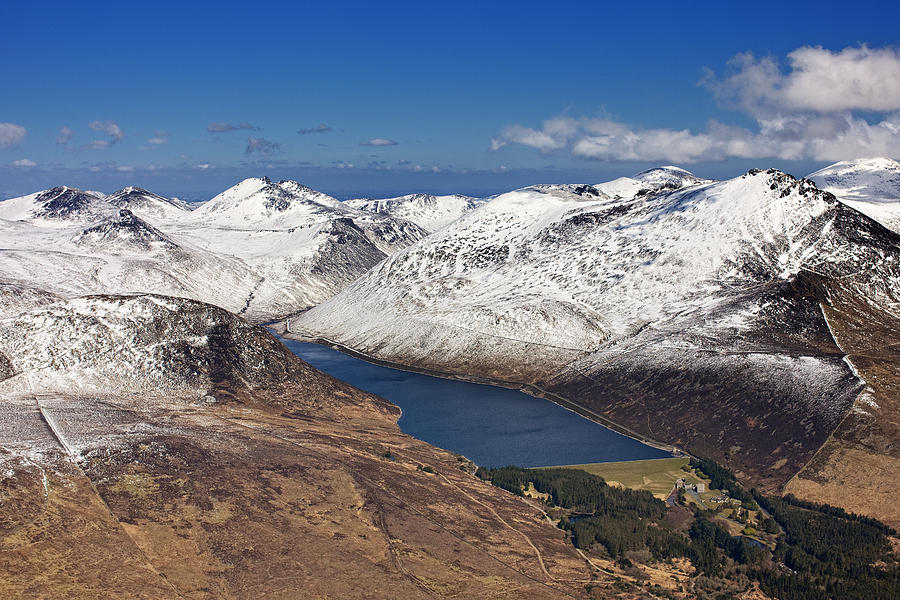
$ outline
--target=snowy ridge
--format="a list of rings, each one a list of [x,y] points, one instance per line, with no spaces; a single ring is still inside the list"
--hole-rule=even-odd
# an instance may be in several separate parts
[[[104,201],[102,195],[95,192],[87,192],[65,186],[60,186],[48,190],[0,202],[0,219],[15,221],[42,222],[46,226],[71,222],[86,223],[112,211],[112,207]]]
[[[172,222],[183,216],[183,214],[190,211],[191,207],[180,200],[167,198],[138,187],[130,186],[104,197],[105,201],[121,209],[127,210],[141,218],[154,224],[164,225]]]
[[[421,315],[442,325],[471,327],[502,336],[515,332],[527,341],[579,347],[588,352],[606,341],[628,337],[648,325],[703,307],[745,287],[794,276],[804,269],[832,271],[838,257],[841,264],[870,264],[858,249],[850,248],[849,254],[837,253],[836,243],[827,236],[837,204],[811,184],[774,172],[754,172],[726,182],[693,184],[679,191],[642,195],[626,199],[575,192],[563,186],[537,186],[501,195],[415,246],[398,253],[330,301],[309,311],[300,321],[329,334],[366,331],[367,322],[389,323],[391,312],[401,313],[399,320]],[[372,318],[338,327],[343,311],[372,314]]]
[[[422,238],[426,232],[411,223],[346,207],[331,197],[291,181],[273,182],[264,178],[246,179],[192,212],[184,204],[132,186],[107,196],[64,187],[0,202],[0,273],[4,281],[68,297],[100,293],[155,293],[201,300],[260,321],[295,313],[324,300],[390,254]]]
[[[17,375],[0,383],[0,393],[84,394],[164,397],[169,394],[200,400],[214,392],[214,385],[225,383],[253,386],[282,376],[286,360],[276,341],[264,331],[218,308],[188,300],[161,296],[89,296],[42,306],[0,321],[0,352],[11,361]]]
[[[712,183],[712,180],[702,179],[683,169],[672,166],[664,166],[643,171],[632,177],[621,177],[614,180],[594,185],[595,189],[613,198],[630,198],[642,193],[658,192],[664,189],[674,190],[690,186]]]
[[[344,204],[350,207],[375,213],[387,215],[412,222],[424,229],[431,232],[439,230],[468,212],[485,203],[487,199],[479,199],[461,195],[451,195],[437,196],[429,194],[412,194],[398,197],[383,199],[354,199],[345,201]]]
[[[890,158],[872,158],[839,162],[808,175],[821,189],[831,192],[843,202],[896,232],[900,232],[900,163]]]
[[[405,357],[440,356],[450,370],[455,356],[478,354],[481,342],[492,348],[481,357],[515,371],[535,368],[517,345],[483,340],[508,340],[569,350],[537,369],[545,375],[565,367],[574,351],[588,354],[639,340],[650,331],[664,331],[674,345],[721,348],[723,338],[734,339],[734,332],[750,331],[779,303],[761,296],[768,286],[796,279],[803,271],[856,284],[887,300],[898,283],[898,249],[830,196],[817,190],[812,182],[772,171],[757,171],[720,183],[695,183],[679,190],[646,193],[627,199],[575,192],[563,186],[536,186],[502,195],[415,245],[394,255],[338,295],[294,320],[294,326],[389,360],[403,361]],[[692,336],[672,335],[688,326]]]

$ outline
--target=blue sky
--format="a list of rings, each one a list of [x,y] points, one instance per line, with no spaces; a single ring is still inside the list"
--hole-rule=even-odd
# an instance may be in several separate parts
[[[658,164],[678,164],[704,176],[725,177],[753,167],[775,166],[800,175],[841,158],[900,153],[900,63],[900,6],[887,2],[710,4],[626,3],[362,3],[35,3],[9,2],[0,7],[0,82],[0,198],[61,184],[111,191],[130,183],[189,198],[210,195],[249,175],[292,178],[336,195],[373,195],[418,191],[486,193],[542,181],[600,181]]]

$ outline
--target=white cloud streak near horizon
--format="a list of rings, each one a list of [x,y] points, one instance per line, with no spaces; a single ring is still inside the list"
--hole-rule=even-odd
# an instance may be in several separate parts
[[[383,138],[373,138],[368,140],[362,141],[358,144],[361,146],[392,146],[399,144],[394,140]]]
[[[540,130],[516,124],[506,127],[489,141],[491,150],[496,151],[511,143],[534,148],[545,154],[567,149],[573,156],[606,161],[667,161],[687,163],[735,158],[777,158],[789,160],[809,159],[835,161],[864,156],[900,156],[900,50],[892,48],[873,49],[862,46],[834,52],[820,47],[802,47],[788,54],[789,71],[785,74],[773,58],[757,59],[750,54],[741,54],[729,61],[734,73],[720,80],[710,71],[700,84],[712,92],[719,103],[749,114],[757,123],[756,131],[711,120],[705,130],[697,133],[684,129],[635,127],[610,119],[561,116],[544,121]],[[857,112],[868,112],[871,120],[858,116]]]

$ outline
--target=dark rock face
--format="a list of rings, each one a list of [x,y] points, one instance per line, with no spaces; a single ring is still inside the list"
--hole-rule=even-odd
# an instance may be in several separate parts
[[[344,287],[366,271],[384,259],[387,255],[377,247],[370,237],[351,218],[341,217],[333,220],[326,229],[322,230],[318,235],[328,237],[313,259],[311,273],[338,289]]]
[[[15,374],[15,368],[11,361],[4,354],[0,353],[0,381],[3,381],[11,377]]]
[[[104,200],[115,206],[129,210],[135,207],[147,207],[153,204],[159,204],[170,205],[177,208],[185,208],[184,204],[178,201],[161,196],[139,187],[130,186],[107,196]]]
[[[295,194],[289,192],[276,185],[268,185],[260,191],[264,192],[267,198],[264,204],[265,207],[276,212],[282,212],[290,208],[292,201],[296,198]]]
[[[119,243],[138,248],[148,250],[155,244],[173,250],[179,246],[160,231],[135,215],[129,210],[121,208],[116,216],[105,220],[84,230],[76,236],[74,242],[81,245],[91,243],[105,245],[111,245]]]
[[[95,197],[80,190],[62,186],[45,191],[37,196],[35,201],[42,205],[34,211],[34,216],[42,218],[61,220],[83,215],[88,212],[97,201]]]

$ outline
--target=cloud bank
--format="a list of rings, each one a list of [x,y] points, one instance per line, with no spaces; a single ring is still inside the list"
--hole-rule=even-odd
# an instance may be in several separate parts
[[[527,146],[546,154],[566,150],[575,156],[604,161],[668,161],[685,163],[723,160],[729,158],[776,158],[788,160],[808,159],[830,161],[873,155],[900,156],[900,50],[892,48],[874,49],[862,46],[834,52],[820,47],[802,47],[787,55],[789,69],[785,73],[774,58],[756,58],[750,54],[741,54],[729,61],[730,73],[721,79],[709,71],[701,83],[723,105],[750,115],[756,123],[755,130],[712,120],[702,132],[668,128],[639,128],[612,119],[561,117],[545,120],[539,129],[516,124],[507,126],[489,141],[492,152],[511,144]]]

